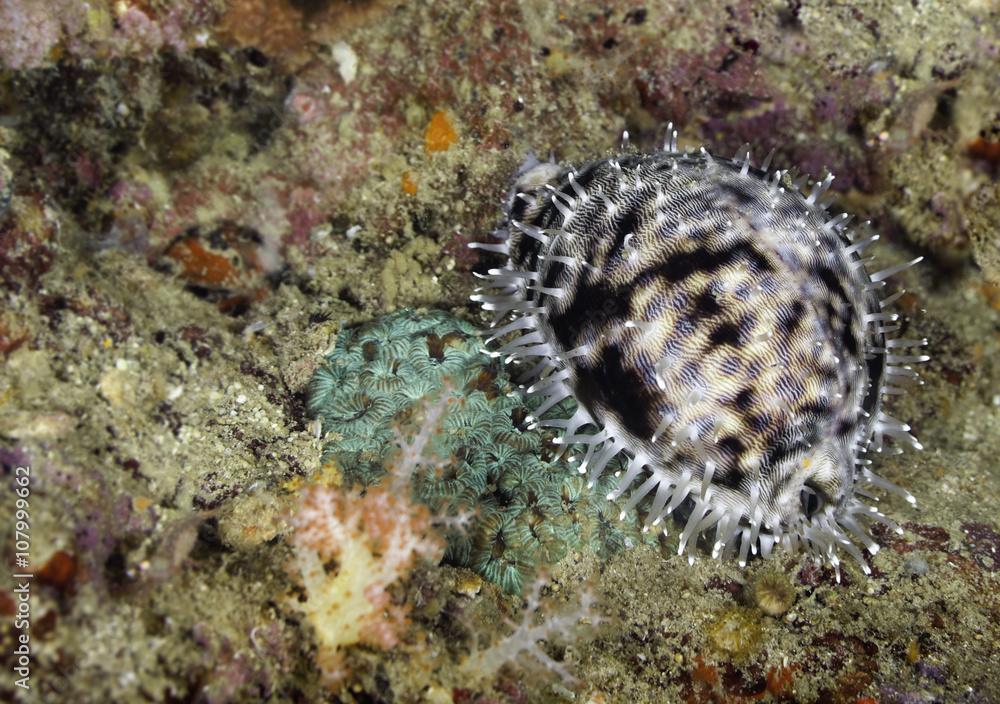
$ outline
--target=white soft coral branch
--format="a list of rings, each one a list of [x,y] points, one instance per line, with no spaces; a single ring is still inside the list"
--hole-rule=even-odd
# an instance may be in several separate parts
[[[526,657],[546,670],[557,674],[565,683],[572,685],[577,683],[566,662],[554,660],[539,643],[558,641],[573,641],[578,638],[583,625],[596,625],[602,620],[594,608],[596,598],[588,591],[583,593],[578,604],[574,608],[546,615],[541,621],[537,622],[543,606],[540,596],[545,582],[539,578],[532,586],[520,623],[510,623],[515,628],[509,635],[485,648],[473,652],[460,666],[459,671],[471,680],[480,682],[492,680],[505,663],[527,664]]]

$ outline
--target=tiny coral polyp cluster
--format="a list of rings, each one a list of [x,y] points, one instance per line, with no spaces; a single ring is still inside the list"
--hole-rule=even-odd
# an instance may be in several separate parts
[[[493,315],[493,354],[518,367],[525,394],[540,400],[537,423],[562,432],[556,442],[582,450],[579,470],[592,485],[610,470],[618,480],[608,498],[629,495],[623,513],[642,507],[647,529],[671,516],[684,526],[679,538],[680,554],[705,535],[715,556],[736,554],[743,565],[751,553],[768,555],[778,543],[790,551],[804,550],[838,568],[841,550],[869,570],[858,544],[873,554],[879,549],[865,525],[873,521],[896,526],[867,499],[871,489],[887,489],[914,498],[872,472],[867,454],[882,452],[886,439],[920,449],[908,426],[885,412],[882,401],[918,380],[912,365],[929,359],[911,350],[927,340],[896,337],[903,325],[889,307],[902,293],[882,294],[888,280],[920,259],[869,273],[861,253],[879,237],[848,225],[849,215],[832,215],[824,196],[834,177],[828,176],[805,192],[806,178],[752,164],[748,147],[733,159],[718,158],[705,150],[679,152],[673,131],[663,150],[645,155],[629,151],[576,168],[549,163],[528,162],[518,173],[494,242],[469,245],[507,257],[504,265],[483,275],[486,284],[472,297]],[[553,410],[570,401],[577,405],[568,417]],[[610,463],[621,455],[628,464],[621,473]]]

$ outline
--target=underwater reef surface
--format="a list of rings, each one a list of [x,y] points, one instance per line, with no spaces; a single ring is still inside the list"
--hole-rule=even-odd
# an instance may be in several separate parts
[[[993,2],[558,2],[403,2],[328,0],[3,0],[0,7],[0,508],[2,561],[15,572],[19,467],[30,467],[30,691],[15,684],[20,628],[14,578],[0,581],[0,697],[11,701],[640,702],[1000,702],[1000,79],[1000,11]],[[653,539],[567,474],[548,437],[523,423],[527,409],[473,334],[486,323],[468,297],[489,260],[466,247],[496,225],[511,176],[529,153],[579,163],[613,152],[624,128],[639,150],[661,145],[669,120],[681,129],[681,145],[732,155],[744,144],[819,177],[828,168],[843,207],[870,220],[881,235],[875,266],[927,257],[904,275],[900,305],[912,334],[930,339],[922,387],[896,405],[927,449],[879,459],[878,472],[916,495],[917,507],[890,496],[882,502],[904,533],[881,532],[870,578],[848,566],[839,585],[832,570],[795,555],[738,565],[677,556],[672,541]]]

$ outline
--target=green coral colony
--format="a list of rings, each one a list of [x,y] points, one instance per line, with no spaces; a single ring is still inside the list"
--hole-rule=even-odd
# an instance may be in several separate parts
[[[507,376],[480,350],[481,339],[472,325],[439,311],[420,313],[405,309],[356,328],[344,329],[311,380],[308,407],[312,416],[320,420],[327,440],[323,460],[336,462],[348,483],[364,487],[380,483],[392,462],[400,429],[412,423],[426,405],[443,394],[454,393],[458,402],[448,404],[431,441],[431,449],[412,482],[415,499],[429,506],[438,516],[467,517],[466,526],[448,528],[446,562],[471,568],[509,593],[519,593],[537,566],[556,562],[570,550],[585,549],[606,556],[643,540],[652,540],[633,515],[620,521],[621,504],[604,499],[616,481],[611,473],[595,491],[586,489],[586,478],[568,470],[558,456],[550,432],[529,425],[535,403],[523,399]]]

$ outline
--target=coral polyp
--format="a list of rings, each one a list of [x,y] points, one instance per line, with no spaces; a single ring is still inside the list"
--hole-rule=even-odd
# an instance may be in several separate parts
[[[678,542],[681,554],[704,535],[715,557],[734,553],[743,565],[751,553],[769,554],[778,543],[793,551],[802,549],[837,567],[841,550],[869,571],[861,550],[878,551],[867,525],[872,521],[895,525],[865,498],[873,487],[894,490],[912,501],[913,497],[870,471],[868,454],[881,452],[889,438],[901,446],[921,448],[907,425],[885,412],[883,400],[917,378],[912,365],[928,358],[911,350],[927,340],[896,337],[902,326],[889,306],[900,294],[884,295],[887,279],[920,260],[869,273],[861,253],[879,238],[863,228],[849,229],[847,214],[832,214],[824,197],[833,175],[803,190],[807,179],[751,162],[749,148],[729,160],[705,151],[679,152],[674,132],[661,152],[642,154],[628,151],[578,167],[531,162],[518,173],[494,242],[471,245],[506,256],[506,264],[485,274],[485,285],[472,297],[493,315],[493,354],[521,367],[519,378],[528,397],[539,399],[538,424],[560,430],[556,442],[581,449],[580,471],[591,484],[618,467],[611,460],[623,456],[627,462],[608,498],[629,497],[624,510],[640,507],[650,528],[672,516],[684,526]],[[549,410],[576,401],[572,415]]]

